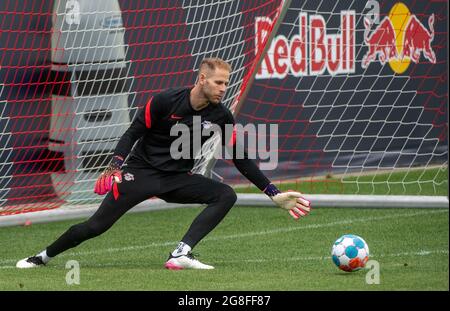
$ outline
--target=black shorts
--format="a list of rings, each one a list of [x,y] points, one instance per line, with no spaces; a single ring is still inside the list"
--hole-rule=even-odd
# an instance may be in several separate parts
[[[124,167],[122,171],[122,182],[113,185],[113,190],[108,193],[98,209],[88,220],[71,227],[63,235],[47,248],[47,254],[52,257],[68,249],[76,246],[86,240],[99,235],[107,230],[126,212],[139,203],[155,196],[172,203],[190,203],[209,204],[194,220],[182,241],[193,247],[220,222],[234,204],[236,200],[236,194],[231,187],[198,174],[184,173],[171,173],[163,172],[153,169],[134,168]]]
[[[190,203],[207,204],[212,202],[223,193],[235,192],[230,186],[203,176],[199,174],[193,174],[189,172],[177,173],[165,172],[149,168],[133,168],[125,166],[122,171],[122,182],[115,185],[112,191],[108,193],[102,205],[113,205],[115,209],[125,212],[134,206],[144,201],[153,197],[157,197],[169,203]]]

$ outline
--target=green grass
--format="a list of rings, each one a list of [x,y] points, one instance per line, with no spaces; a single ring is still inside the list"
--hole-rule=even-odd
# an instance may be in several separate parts
[[[201,254],[199,259],[217,268],[210,271],[167,271],[162,266],[168,254],[176,245],[200,210],[196,208],[176,209],[126,215],[106,233],[58,256],[46,267],[28,270],[20,270],[13,268],[17,260],[42,250],[78,220],[19,227],[0,228],[0,290],[107,290],[200,291],[255,290],[289,291],[300,290],[351,290],[364,291],[409,290],[449,290],[448,265],[449,235],[448,210],[400,209],[342,209],[322,208],[313,210],[310,216],[295,222],[282,210],[274,208],[255,208],[235,207],[212,233],[208,235],[194,250]],[[283,190],[294,189],[307,193],[447,195],[448,169],[418,169],[407,172],[348,177],[343,180],[330,176],[325,178],[277,185]],[[350,273],[340,272],[330,259],[331,244],[340,236],[348,233],[360,235],[368,242],[372,259],[380,262],[380,284],[370,285],[366,283],[366,270]],[[68,260],[77,260],[80,265],[80,285],[66,285],[66,274],[71,271],[65,267]],[[261,192],[253,187],[236,188],[240,192]]]
[[[200,209],[196,208],[175,209],[126,215],[106,233],[58,256],[45,267],[28,270],[15,269],[14,265],[17,260],[41,250],[77,221],[68,221],[19,227],[0,228],[0,290],[147,290],[160,291],[209,290],[265,290],[282,291],[305,290],[366,290],[370,291],[399,290],[449,290],[448,267],[449,231],[448,210],[390,209],[334,209],[322,208],[313,210],[310,216],[295,222],[284,210],[273,208],[254,208],[234,207],[220,225],[195,248],[203,262],[215,265],[216,270],[204,271],[171,271],[163,269],[163,263]],[[379,261],[381,270],[380,285],[366,285],[366,270],[350,273],[342,272],[335,267],[330,258],[331,245],[341,235],[348,233],[360,235],[367,241],[371,252],[371,259]],[[66,275],[70,270],[65,267],[67,260],[77,260],[80,265],[80,285],[66,285]]]
[[[447,196],[448,192],[448,168],[432,168],[431,169],[419,168],[391,173],[382,173],[370,175],[353,176],[349,176],[342,179],[331,176],[331,175],[313,179],[304,179],[289,183],[276,183],[279,188],[284,191],[290,189],[299,191],[309,194],[364,194],[387,195],[418,195]],[[260,193],[260,190],[251,185],[236,188],[237,191],[243,193]]]

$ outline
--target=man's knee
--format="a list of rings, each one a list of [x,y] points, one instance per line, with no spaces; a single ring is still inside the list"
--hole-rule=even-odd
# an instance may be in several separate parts
[[[225,185],[218,194],[218,199],[222,202],[226,203],[226,204],[231,206],[234,205],[237,200],[237,196],[234,190],[234,189],[227,185]]]
[[[106,231],[110,226],[105,225],[107,224],[103,224],[92,222],[87,222],[86,226],[90,236],[93,237],[100,235]]]

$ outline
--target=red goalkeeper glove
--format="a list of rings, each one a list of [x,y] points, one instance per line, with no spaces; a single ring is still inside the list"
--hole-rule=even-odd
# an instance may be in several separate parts
[[[111,161],[109,165],[99,177],[96,182],[94,192],[100,195],[103,195],[107,193],[111,190],[113,186],[113,182],[120,183],[122,182],[122,178],[121,167],[123,163],[123,158],[119,156],[114,156]]]
[[[299,219],[301,217],[307,216],[311,209],[311,205],[309,201],[304,198],[300,192],[293,191],[289,191],[281,193],[273,184],[269,184],[264,191],[272,200],[276,204],[280,207],[288,211],[291,216],[295,219]]]

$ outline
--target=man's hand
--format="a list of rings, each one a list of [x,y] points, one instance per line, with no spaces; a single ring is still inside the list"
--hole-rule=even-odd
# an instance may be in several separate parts
[[[120,183],[122,182],[122,174],[120,169],[123,162],[122,158],[118,156],[114,156],[110,164],[100,176],[97,180],[95,185],[94,192],[100,195],[103,195],[109,192],[112,188],[113,182]]]
[[[275,185],[270,184],[264,189],[264,193],[270,197],[275,204],[284,209],[289,211],[289,213],[293,218],[298,219],[308,215],[311,209],[311,205],[309,201],[304,198],[300,192],[292,191],[291,190],[283,193],[280,192]]]
[[[303,198],[301,193],[293,191],[289,191],[277,194],[271,198],[278,206],[284,209],[289,211],[289,213],[294,219],[298,219],[301,217],[307,216],[311,210],[309,201]]]

